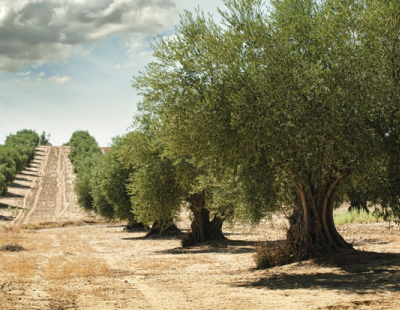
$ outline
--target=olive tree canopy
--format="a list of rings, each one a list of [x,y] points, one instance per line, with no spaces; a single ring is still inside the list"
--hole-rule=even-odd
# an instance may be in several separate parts
[[[301,238],[292,241],[303,246],[306,253],[312,243],[322,251],[332,248],[351,248],[337,232],[333,222],[333,209],[336,193],[342,182],[350,175],[361,178],[365,171],[376,171],[376,180],[382,181],[380,194],[376,199],[399,216],[399,185],[400,57],[400,2],[396,0],[271,0],[271,6],[266,8],[260,0],[226,0],[226,11],[221,10],[222,24],[218,24],[201,12],[184,14],[173,38],[160,38],[153,48],[157,60],[149,64],[141,75],[135,78],[133,86],[138,89],[143,98],[138,107],[142,115],[151,115],[158,123],[157,137],[165,144],[167,154],[189,158],[192,163],[207,172],[210,182],[217,182],[229,171],[233,171],[241,191],[246,192],[248,211],[262,215],[264,211],[276,210],[285,203],[297,206],[296,218],[292,219],[288,237],[296,235],[294,231],[300,232]],[[263,205],[250,203],[255,196]]]

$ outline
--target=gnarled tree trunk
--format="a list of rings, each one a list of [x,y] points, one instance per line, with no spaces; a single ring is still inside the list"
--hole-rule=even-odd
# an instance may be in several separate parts
[[[194,219],[191,225],[191,232],[182,239],[182,246],[185,247],[197,244],[204,241],[209,240],[221,240],[225,238],[222,232],[222,227],[224,219],[215,215],[212,221],[210,221],[210,213],[205,207],[205,194],[203,190],[202,192],[196,193],[192,195],[190,209],[193,213]]]
[[[302,187],[298,187],[296,208],[289,219],[290,227],[287,233],[287,240],[289,248],[294,258],[298,260],[304,259],[318,255],[333,249],[341,249],[339,248],[351,249],[352,245],[346,242],[341,235],[337,232],[333,219],[333,211],[335,200],[336,191],[335,187],[339,181],[336,181],[319,188],[318,192],[313,193],[309,186],[306,190]]]

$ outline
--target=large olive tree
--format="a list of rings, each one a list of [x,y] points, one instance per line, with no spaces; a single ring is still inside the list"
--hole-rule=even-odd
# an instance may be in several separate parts
[[[272,0],[269,8],[257,0],[226,0],[227,11],[220,11],[223,20],[221,26],[199,12],[194,16],[188,12],[183,15],[175,37],[171,39],[160,39],[153,47],[156,60],[148,65],[143,73],[134,79],[134,85],[143,97],[138,109],[144,114],[156,115],[160,125],[157,136],[171,154],[189,158],[195,166],[208,172],[211,182],[220,179],[229,171],[233,173],[248,210],[259,217],[266,211],[279,209],[284,203],[296,206],[288,236],[291,243],[306,254],[315,249],[322,252],[332,248],[352,248],[336,230],[333,220],[333,210],[337,189],[349,175],[360,176],[375,164],[380,166],[385,186],[379,198],[383,205],[398,213],[399,195],[399,183],[400,57],[400,2],[396,0]]]

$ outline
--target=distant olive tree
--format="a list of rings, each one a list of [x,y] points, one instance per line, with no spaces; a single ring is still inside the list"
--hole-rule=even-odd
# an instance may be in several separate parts
[[[40,138],[39,145],[44,146],[49,146],[53,145],[49,142],[49,140],[51,136],[51,134],[50,133],[46,135],[46,133],[44,130],[40,136]]]

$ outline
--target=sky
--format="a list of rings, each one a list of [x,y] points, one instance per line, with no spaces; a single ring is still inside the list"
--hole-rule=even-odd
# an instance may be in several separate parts
[[[0,0],[0,144],[4,143],[5,137],[22,129],[33,129],[40,134],[44,131],[51,134],[50,142],[54,145],[60,145],[68,141],[75,130],[88,130],[96,139],[100,146],[109,146],[112,137],[125,134],[129,129],[136,111],[136,104],[141,100],[131,85],[132,77],[138,75],[153,58],[150,45],[156,35],[171,37],[180,21],[179,15],[186,10],[193,12],[198,7],[204,11],[212,14],[216,20],[220,20],[217,7],[224,8],[223,0]]]

